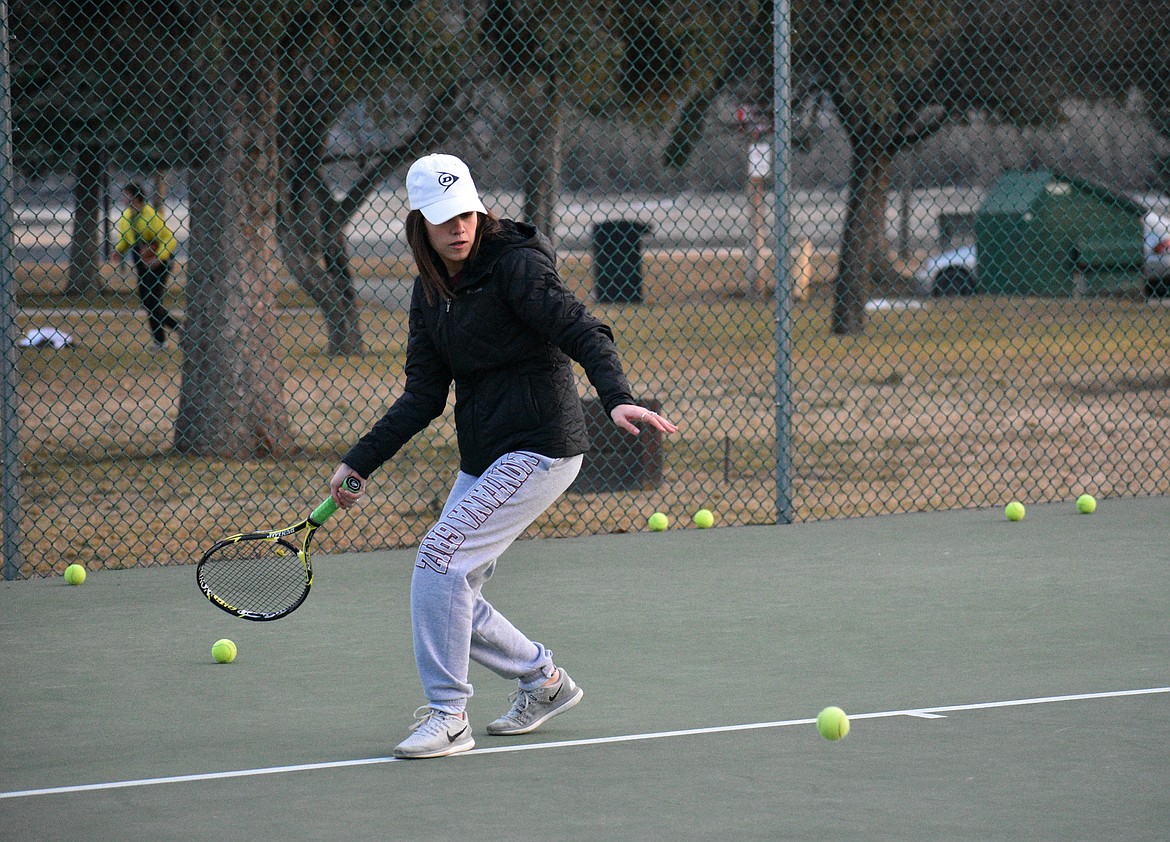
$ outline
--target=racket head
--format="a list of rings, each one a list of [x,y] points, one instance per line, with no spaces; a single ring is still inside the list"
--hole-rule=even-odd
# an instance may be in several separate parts
[[[216,543],[204,554],[197,566],[197,582],[204,595],[215,605],[233,616],[255,621],[271,621],[288,615],[298,608],[308,595],[313,581],[308,542],[314,529],[308,528],[300,548],[281,537],[274,537],[269,533],[254,533],[232,536]]]

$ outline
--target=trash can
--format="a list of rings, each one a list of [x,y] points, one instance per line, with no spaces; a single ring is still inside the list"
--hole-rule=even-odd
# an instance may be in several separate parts
[[[596,301],[622,303],[641,302],[643,297],[642,241],[649,228],[648,224],[634,220],[611,220],[594,224],[592,239],[592,251]]]
[[[639,436],[631,436],[615,426],[599,400],[589,399],[583,401],[587,428],[593,445],[585,455],[580,473],[568,490],[572,493],[593,493],[638,490],[651,490],[663,483],[663,434],[654,427],[645,427]],[[660,402],[654,399],[638,399],[640,405],[657,413],[661,408]]]

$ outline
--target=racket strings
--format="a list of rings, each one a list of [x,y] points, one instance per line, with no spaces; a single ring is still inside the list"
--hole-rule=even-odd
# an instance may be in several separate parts
[[[204,561],[201,575],[208,590],[233,607],[261,614],[281,612],[299,603],[309,586],[308,572],[300,559],[296,548],[282,540],[244,539],[220,547]]]

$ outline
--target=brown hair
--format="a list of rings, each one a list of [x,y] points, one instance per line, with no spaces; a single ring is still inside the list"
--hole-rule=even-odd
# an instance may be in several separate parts
[[[420,210],[411,210],[408,214],[405,225],[407,240],[412,252],[418,272],[422,279],[428,303],[433,305],[439,298],[453,298],[453,293],[445,265],[431,244],[426,230],[425,219]],[[477,212],[477,225],[475,238],[470,251],[468,261],[474,259],[485,236],[496,233],[500,228],[499,219],[492,212]]]
[[[134,200],[144,202],[146,201],[146,195],[142,186],[138,182],[130,181],[124,188],[124,193],[128,195]]]

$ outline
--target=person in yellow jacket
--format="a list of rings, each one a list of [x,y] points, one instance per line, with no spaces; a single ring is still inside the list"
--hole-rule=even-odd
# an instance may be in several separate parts
[[[166,308],[163,299],[170,276],[171,264],[177,245],[177,240],[161,215],[147,202],[143,187],[132,181],[124,189],[123,197],[126,207],[117,221],[119,239],[115,245],[116,259],[129,257],[137,277],[137,295],[147,314],[154,350],[162,350],[166,348],[167,331],[176,331],[181,325]]]

